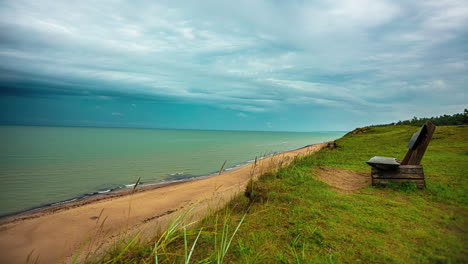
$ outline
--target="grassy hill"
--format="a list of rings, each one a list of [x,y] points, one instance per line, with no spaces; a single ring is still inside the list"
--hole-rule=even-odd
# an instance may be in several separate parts
[[[165,233],[148,242],[128,242],[116,247],[97,262],[134,263],[184,263],[188,259],[193,263],[341,263],[468,263],[467,237],[468,201],[467,193],[468,181],[468,126],[439,126],[422,161],[426,177],[427,189],[419,190],[409,184],[383,188],[368,187],[354,192],[341,192],[316,179],[313,168],[330,167],[354,170],[363,173],[370,173],[370,167],[364,162],[374,155],[387,156],[402,159],[407,151],[406,145],[410,137],[418,128],[411,126],[384,126],[360,129],[337,140],[337,148],[327,149],[295,161],[289,166],[266,174],[248,187],[248,196],[240,195],[234,199],[223,209],[209,216],[190,228]]]

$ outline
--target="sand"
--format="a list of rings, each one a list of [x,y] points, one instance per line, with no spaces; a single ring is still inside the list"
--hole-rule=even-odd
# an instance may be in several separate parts
[[[81,260],[85,259],[88,255],[98,254],[117,241],[134,235],[139,231],[142,237],[149,237],[165,226],[169,220],[189,210],[192,219],[197,219],[206,214],[208,210],[214,210],[222,206],[235,195],[244,191],[249,180],[277,166],[281,160],[283,164],[291,162],[296,156],[301,156],[315,152],[327,144],[323,143],[283,153],[258,161],[256,166],[252,164],[214,176],[183,182],[144,188],[132,194],[127,193],[119,193],[96,197],[86,200],[22,214],[0,220],[0,263],[25,263],[28,257],[32,260],[38,259],[38,263],[69,263],[78,252]]]

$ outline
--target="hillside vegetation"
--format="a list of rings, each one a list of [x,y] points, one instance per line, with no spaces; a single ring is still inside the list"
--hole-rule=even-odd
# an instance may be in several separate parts
[[[383,125],[378,125],[376,126],[397,125],[405,125],[420,126],[429,121],[438,126],[461,125],[468,125],[468,109],[464,109],[464,112],[451,115],[447,115],[447,114],[439,116],[433,117],[428,117],[430,118],[424,117],[422,118],[414,117],[410,120],[398,121],[399,122]]]
[[[364,162],[376,155],[403,158],[407,150],[406,145],[410,137],[418,129],[413,126],[384,126],[362,129],[355,133],[350,133],[336,141],[338,147],[331,149],[324,149],[318,153],[294,161],[290,166],[265,174],[257,181],[250,184],[246,195],[239,195],[223,209],[209,216],[189,228],[182,228],[155,237],[153,241],[129,242],[119,245],[97,262],[132,263],[306,263],[468,263],[467,214],[468,199],[467,195],[468,179],[468,126],[446,126],[438,127],[422,161],[426,177],[427,189],[419,190],[410,185],[400,185],[387,188],[368,187],[354,192],[341,192],[316,179],[313,168],[328,167],[348,169],[364,173],[370,173],[370,167]],[[179,227],[176,221],[173,226]]]

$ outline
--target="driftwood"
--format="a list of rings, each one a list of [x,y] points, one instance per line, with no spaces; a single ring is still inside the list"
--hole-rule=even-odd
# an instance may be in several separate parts
[[[370,159],[367,163],[371,166],[372,184],[374,186],[385,186],[391,183],[413,182],[419,188],[425,188],[425,179],[422,165],[420,163],[428,146],[433,134],[435,131],[435,126],[430,122],[428,122],[420,128],[411,138],[408,144],[409,149],[402,162],[400,163],[394,158],[376,156]]]

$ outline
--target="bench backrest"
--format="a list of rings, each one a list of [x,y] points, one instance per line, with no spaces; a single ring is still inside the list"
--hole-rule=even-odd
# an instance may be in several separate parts
[[[400,165],[420,165],[420,163],[428,146],[433,134],[435,130],[435,125],[428,121],[425,125],[424,125],[415,133],[414,133],[409,142],[408,145],[409,150]]]

